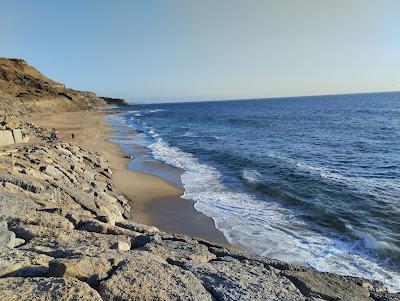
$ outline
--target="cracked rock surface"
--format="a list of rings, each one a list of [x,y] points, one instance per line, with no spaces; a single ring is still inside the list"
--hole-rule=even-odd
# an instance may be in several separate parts
[[[111,170],[105,158],[71,143],[46,141],[44,132],[31,124],[27,129],[35,129],[34,135],[42,139],[42,143],[7,146],[0,149],[0,300],[232,300],[312,300],[385,301],[400,300],[399,294],[390,294],[380,282],[319,272],[312,269],[223,247],[195,238],[161,232],[156,227],[138,224],[130,218],[130,202],[113,187]]]

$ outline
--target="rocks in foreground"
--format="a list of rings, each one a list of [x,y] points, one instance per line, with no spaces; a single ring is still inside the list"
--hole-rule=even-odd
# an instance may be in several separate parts
[[[74,300],[87,301],[101,301],[103,300],[97,292],[85,283],[73,278],[41,278],[43,277],[33,278],[10,277],[1,279],[0,280],[0,300],[9,301],[53,300],[62,301],[70,301]]]
[[[60,142],[32,145],[7,146],[0,151],[0,300],[208,300],[369,300],[374,301],[399,300],[399,295],[387,293],[386,288],[378,282],[320,272],[304,267],[292,265],[275,260],[232,250],[190,237],[164,233],[154,227],[138,224],[130,219],[130,205],[125,197],[116,190],[111,181],[112,173],[105,158],[72,144]]]

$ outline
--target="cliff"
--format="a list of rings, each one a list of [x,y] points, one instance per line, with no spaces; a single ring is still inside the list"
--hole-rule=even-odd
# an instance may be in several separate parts
[[[23,114],[37,112],[50,112],[65,111],[88,110],[98,107],[107,105],[107,102],[90,92],[83,92],[67,88],[62,84],[48,78],[26,62],[20,59],[14,59],[0,58],[0,114]]]
[[[102,99],[109,105],[114,106],[128,106],[128,104],[125,99],[116,98],[106,97],[99,97]]]

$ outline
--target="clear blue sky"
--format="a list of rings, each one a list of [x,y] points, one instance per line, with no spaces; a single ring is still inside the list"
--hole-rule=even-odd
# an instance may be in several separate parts
[[[307,1],[229,0],[183,0],[103,1],[99,0],[57,1],[0,1],[0,56],[24,58],[48,76],[73,88],[93,91],[100,95],[122,97],[135,101],[153,102],[163,101],[230,99],[400,90],[400,0],[334,0],[330,1],[312,0]]]

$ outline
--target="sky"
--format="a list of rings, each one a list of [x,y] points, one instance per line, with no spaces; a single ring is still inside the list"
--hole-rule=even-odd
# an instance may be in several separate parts
[[[396,0],[241,0],[175,0],[111,1],[93,0],[43,1],[0,0],[0,56],[23,58],[49,77],[75,89],[93,91],[101,96],[122,97],[134,102],[159,102],[259,98],[400,90],[400,1]]]

